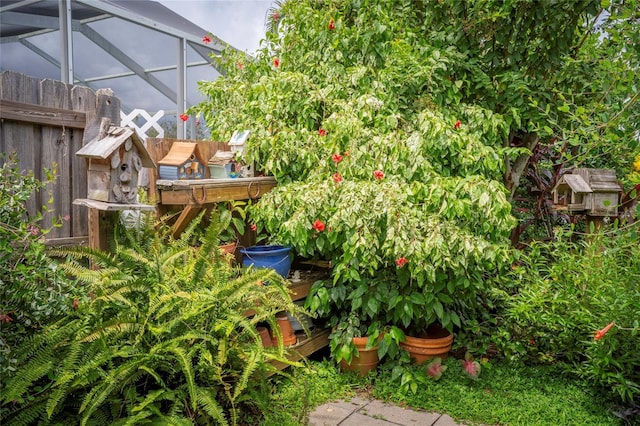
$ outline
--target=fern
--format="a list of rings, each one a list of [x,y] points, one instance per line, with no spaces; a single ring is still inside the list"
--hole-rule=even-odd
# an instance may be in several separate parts
[[[9,381],[6,394],[2,395],[3,421],[23,423],[56,422],[91,424],[185,424],[195,422],[223,424],[236,424],[244,393],[255,384],[252,380],[259,371],[274,371],[274,367],[265,363],[271,359],[287,362],[283,346],[265,351],[255,327],[258,322],[266,322],[275,327],[275,313],[285,310],[296,311],[299,307],[292,302],[283,279],[273,271],[260,269],[241,272],[230,267],[217,250],[220,228],[214,214],[205,232],[198,237],[199,248],[190,246],[198,234],[196,227],[202,216],[177,239],[172,239],[168,228],[134,230],[129,233],[120,233],[112,255],[85,248],[58,249],[54,253],[67,259],[61,268],[88,288],[93,297],[63,319],[48,326],[18,349],[21,370]],[[257,281],[270,281],[270,286],[258,286]],[[249,309],[255,314],[249,318],[244,315]],[[26,398],[39,392],[37,398]]]
[[[215,398],[216,394],[212,389],[204,388],[199,388],[197,391],[197,402],[200,407],[215,421],[222,426],[228,425],[228,422],[224,413],[224,409],[220,405]]]

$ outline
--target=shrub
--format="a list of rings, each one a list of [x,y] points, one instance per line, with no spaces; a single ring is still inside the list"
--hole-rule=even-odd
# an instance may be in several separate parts
[[[260,372],[276,371],[266,360],[272,359],[287,363],[282,343],[277,348],[264,349],[255,326],[260,322],[267,322],[276,330],[274,315],[281,310],[300,310],[292,302],[282,279],[272,270],[255,270],[241,275],[229,265],[218,250],[220,222],[213,218],[198,249],[188,245],[198,221],[194,221],[178,240],[167,240],[170,230],[152,233],[144,230],[132,231],[129,245],[116,244],[113,255],[86,248],[69,249],[56,253],[69,258],[61,267],[86,285],[92,297],[62,319],[50,325],[19,348],[21,368],[10,380],[2,397],[2,422],[31,425],[35,421],[110,424],[118,421],[130,424],[144,423],[236,424],[240,408],[249,404],[243,398],[247,389],[255,385],[254,376]],[[270,286],[257,286],[257,281],[269,281]],[[92,269],[80,263],[89,259]],[[245,316],[250,309],[254,316]]]
[[[0,233],[0,326],[2,330],[0,341],[0,375],[9,374],[15,367],[16,361],[12,354],[12,348],[19,342],[49,322],[61,317],[71,308],[79,292],[74,283],[66,278],[55,262],[46,253],[44,239],[49,230],[41,228],[39,224],[42,213],[30,217],[25,211],[25,204],[36,192],[43,189],[47,183],[53,180],[53,172],[45,171],[48,178],[47,182],[41,182],[35,178],[32,172],[21,172],[16,158],[12,155],[8,157],[0,157]]]
[[[610,392],[622,401],[630,402],[640,394],[640,355],[637,351],[640,313],[640,248],[638,232],[640,223],[636,222],[625,229],[615,229],[575,241],[569,239],[578,237],[575,233],[558,231],[557,241],[546,243],[532,243],[523,254],[518,264],[514,265],[502,289],[502,302],[505,309],[496,340],[508,358],[547,363],[558,363],[565,366],[567,370]],[[610,330],[594,334],[614,321]]]

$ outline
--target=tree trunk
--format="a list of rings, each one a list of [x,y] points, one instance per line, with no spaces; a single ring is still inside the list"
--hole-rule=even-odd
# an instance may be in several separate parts
[[[505,185],[510,192],[510,199],[512,199],[519,185],[521,177],[528,163],[531,154],[521,154],[513,163],[512,165],[507,162],[507,168],[505,176]],[[530,132],[532,133],[525,133],[523,137],[521,146],[525,147],[531,151],[535,147],[539,140],[537,133]]]

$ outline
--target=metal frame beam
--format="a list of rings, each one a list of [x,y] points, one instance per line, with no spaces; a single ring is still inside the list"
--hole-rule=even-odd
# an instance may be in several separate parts
[[[69,83],[73,84],[74,80],[73,69],[73,40],[72,17],[70,0],[59,0],[59,23],[61,42],[61,64],[60,68],[61,72],[61,81],[65,83]]]
[[[80,32],[90,40],[118,61],[144,80],[161,93],[174,102],[178,99],[175,92],[156,77],[146,72],[144,68],[125,53],[93,29],[87,25],[80,25]]]

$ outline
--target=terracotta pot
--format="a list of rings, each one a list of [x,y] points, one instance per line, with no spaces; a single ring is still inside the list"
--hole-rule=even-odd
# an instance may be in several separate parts
[[[365,349],[368,338],[366,337],[354,337],[353,342],[356,346],[358,350],[358,356],[353,356],[350,364],[347,364],[344,359],[340,361],[340,365],[343,370],[353,371],[357,371],[360,376],[364,376],[368,374],[368,372],[375,369],[379,362],[378,353],[377,351],[378,347],[377,345],[369,349]]]
[[[265,327],[257,327],[257,331],[259,332],[262,342],[263,347],[270,347],[274,346],[273,342],[270,335],[269,329]]]
[[[412,359],[419,363],[423,362],[430,359],[438,357],[444,360],[451,349],[453,341],[453,334],[437,325],[428,326],[427,332],[418,337],[412,336],[406,336],[406,341],[400,342],[400,346],[408,351]]]
[[[218,246],[219,250],[221,251],[224,257],[228,259],[229,263],[232,264],[235,259],[235,251],[237,246],[237,242],[232,242],[230,243]]]
[[[283,345],[288,346],[295,345],[297,342],[297,338],[286,313],[281,313],[276,316],[276,320],[279,328],[282,335],[283,341]],[[277,342],[277,336],[271,333],[272,342]]]

